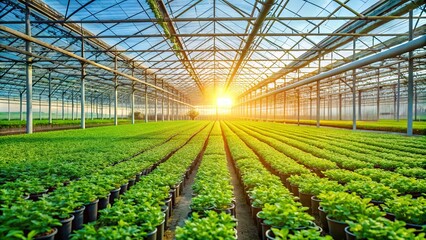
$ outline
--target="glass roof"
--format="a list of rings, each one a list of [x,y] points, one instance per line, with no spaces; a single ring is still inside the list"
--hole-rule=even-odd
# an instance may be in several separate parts
[[[273,83],[294,82],[317,73],[319,65],[326,70],[346,63],[354,58],[364,57],[408,40],[408,11],[413,10],[415,28],[414,37],[424,35],[426,19],[424,15],[425,6],[423,1],[331,0],[243,0],[239,1],[221,0],[154,0],[164,20],[159,20],[146,0],[31,0],[30,4],[31,12],[31,31],[32,37],[81,57],[82,37],[84,38],[84,58],[158,86],[180,93],[179,97],[197,104],[207,101],[209,95],[223,91],[236,96],[264,87],[273,89]],[[50,73],[58,94],[79,90],[81,62],[76,58],[33,43],[32,53],[34,62],[35,94],[42,94],[46,87],[47,78]],[[25,81],[25,41],[6,31],[0,31],[0,43],[1,95],[9,94],[16,95],[23,91]],[[113,89],[115,78],[119,81],[120,89],[125,92],[131,92],[132,80],[124,76],[117,76],[112,72],[86,63],[88,91],[109,95]],[[10,29],[25,33],[25,1],[9,0],[0,2],[0,24]],[[417,61],[419,74],[424,77],[425,61]],[[167,26],[170,36],[166,33],[162,24]],[[143,89],[143,82],[137,86]],[[424,48],[416,51],[424,53]],[[354,36],[356,41],[353,49]]]

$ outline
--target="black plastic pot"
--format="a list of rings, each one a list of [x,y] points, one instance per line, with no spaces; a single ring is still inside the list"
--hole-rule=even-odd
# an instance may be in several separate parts
[[[72,221],[72,230],[77,230],[81,229],[83,225],[84,217],[83,213],[85,209],[85,206],[82,206],[80,209],[74,210],[72,214],[74,217],[74,219]]]
[[[103,209],[107,208],[108,204],[109,204],[111,193],[107,193],[109,194],[105,197],[99,199],[98,206],[98,211]]]
[[[134,187],[134,185],[136,181],[136,179],[130,179],[128,183],[127,190],[129,190],[133,185]]]
[[[170,195],[170,197],[164,200],[165,205],[167,205],[168,209],[168,217],[167,215],[168,219],[171,215],[172,213],[172,198]]]
[[[119,198],[120,190],[120,188],[110,191],[110,197],[109,202],[112,206],[113,204],[116,201],[114,200]]]
[[[318,216],[319,214],[319,210],[318,212],[319,203],[322,201],[315,196],[312,196],[311,199],[311,210],[312,214]]]
[[[157,230],[155,227],[154,231],[153,231],[149,233],[148,234],[144,239],[145,240],[156,240],[157,238]]]
[[[388,219],[388,220],[395,221],[395,215],[391,213],[386,212],[386,215],[384,217]]]
[[[43,191],[38,193],[30,193],[29,198],[30,199],[34,201],[38,201],[43,195],[44,193],[45,195],[48,191],[48,189],[47,189]]]
[[[268,231],[267,229],[265,236],[266,234],[266,239],[270,240],[274,240],[275,238],[275,236],[272,230],[273,229],[269,229]]]
[[[156,240],[163,240],[165,229],[165,215],[164,218],[162,222],[156,227],[157,233]]]
[[[171,204],[172,202],[172,207],[175,207],[176,205],[177,192],[175,191],[177,191],[176,188],[171,188],[169,191],[170,194],[172,194],[172,200]]]
[[[169,209],[167,205],[163,205],[162,207],[161,205],[161,210],[165,215],[164,214],[165,218],[164,227],[166,230],[168,225],[167,224],[169,217]]]
[[[92,222],[97,220],[98,212],[98,205],[99,199],[96,199],[96,200],[90,203],[85,205],[84,218],[84,223],[87,223]]]
[[[417,232],[417,230],[421,230],[423,229],[423,225],[416,224],[410,223],[407,222],[405,226],[405,227],[409,229],[410,228],[416,229]]]
[[[325,232],[328,232],[329,231],[327,219],[326,220],[327,213],[323,210],[321,206],[319,206],[318,209],[319,213],[319,217],[321,225],[321,226]]]
[[[266,224],[262,222],[260,223],[261,227],[261,238],[262,240],[266,240],[267,239],[266,234],[267,231],[271,229],[271,226]]]
[[[124,183],[126,184],[122,184],[120,187],[120,193],[119,191],[120,195],[124,194],[127,190],[128,186],[128,183]]]
[[[58,229],[57,235],[56,233],[54,240],[68,240],[72,230],[72,222],[74,218],[74,215],[71,215],[71,217],[67,219],[60,220],[60,221],[62,225],[56,229]]]
[[[345,229],[348,225],[348,224],[344,222],[338,221],[331,219],[327,216],[326,218],[328,223],[329,233],[333,238],[334,239],[345,239],[346,237]]]
[[[135,176],[135,181],[138,182],[139,182],[141,177],[142,173],[137,173]]]
[[[304,194],[306,193],[299,192],[299,200],[303,206],[310,208],[306,211],[309,213],[311,212],[311,197],[314,195],[308,194]]]
[[[357,239],[355,235],[351,232],[350,233],[349,226],[348,226],[344,229],[346,236],[346,240],[355,240]]]
[[[53,228],[53,232],[50,233],[50,234],[37,237],[37,236],[32,239],[36,240],[54,240],[55,238],[56,233],[57,235],[58,230],[55,228]]]
[[[256,207],[252,205],[251,206],[251,214],[254,221],[256,222],[256,217],[258,212],[262,211],[262,208],[260,207]]]
[[[290,185],[291,187],[291,192],[292,192],[294,196],[299,196],[299,187],[295,185]]]

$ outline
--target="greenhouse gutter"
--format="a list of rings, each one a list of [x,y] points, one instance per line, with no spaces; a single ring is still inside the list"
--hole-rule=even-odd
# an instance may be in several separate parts
[[[355,61],[341,66],[334,69],[305,79],[288,85],[281,88],[250,99],[246,101],[242,102],[236,105],[239,105],[253,101],[257,100],[289,90],[311,83],[330,77],[349,71],[355,69],[365,66],[378,61],[396,56],[416,49],[422,47],[426,45],[426,35],[424,35],[412,40],[389,49],[376,54],[372,56],[366,57]]]

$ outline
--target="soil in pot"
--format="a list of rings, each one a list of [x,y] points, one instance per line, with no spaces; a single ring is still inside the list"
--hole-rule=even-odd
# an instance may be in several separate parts
[[[72,230],[78,230],[82,228],[83,224],[84,217],[83,213],[85,209],[85,208],[83,205],[80,209],[74,210],[72,214],[74,217],[74,219],[72,221]]]
[[[72,222],[74,218],[74,215],[71,215],[70,218],[61,220],[60,221],[62,225],[56,229],[58,229],[57,235],[56,233],[54,240],[68,240],[72,230]]]
[[[85,204],[84,219],[84,223],[87,223],[92,222],[97,220],[98,210],[98,204],[99,200],[98,199],[96,200],[86,205]]]
[[[328,223],[329,233],[333,238],[334,239],[344,239],[346,238],[345,227],[349,226],[348,225],[348,224],[344,222],[338,221],[331,219],[327,216],[326,218]]]

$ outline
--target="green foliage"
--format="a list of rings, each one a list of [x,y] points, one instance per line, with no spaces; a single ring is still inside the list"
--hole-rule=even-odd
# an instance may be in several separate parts
[[[423,225],[426,225],[426,198],[420,197],[415,199],[408,195],[387,199],[382,206],[384,211],[394,214],[396,219],[404,221],[408,223]]]
[[[318,230],[314,228],[314,229],[311,228],[302,230],[294,231],[290,231],[290,229],[286,228],[280,228],[282,229],[277,228],[273,228],[270,230],[272,230],[275,236],[275,240],[332,240],[334,239],[330,236],[326,235],[327,236],[321,236],[321,234]]]
[[[368,177],[348,170],[338,169],[334,169],[332,170],[328,170],[324,172],[324,175],[333,180],[335,180],[343,184],[348,183],[351,181],[367,181],[372,180]]]
[[[355,235],[357,239],[385,239],[406,240],[404,239],[418,240],[425,239],[425,233],[421,233],[416,236],[414,229],[407,229],[404,222],[400,221],[391,221],[387,219],[381,217],[376,219],[368,218],[361,218],[354,222],[350,221],[349,224],[349,230]]]
[[[139,227],[137,226],[130,226],[120,225],[114,226],[105,226],[97,228],[94,224],[90,224],[86,225],[83,229],[78,230],[73,233],[71,239],[74,240],[96,240],[100,239],[109,240],[124,240],[139,239],[143,239],[148,234]]]
[[[176,240],[185,240],[189,239],[198,240],[211,240],[215,239],[232,240],[236,240],[236,233],[234,229],[236,226],[236,221],[231,215],[224,213],[219,214],[213,211],[206,211],[206,217],[202,218],[196,213],[193,214],[191,219],[185,221],[185,225],[182,227],[177,227],[176,232]]]
[[[265,224],[275,227],[284,228],[294,229],[302,227],[306,227],[310,226],[314,218],[305,212],[308,208],[302,207],[300,203],[289,200],[277,202],[273,205],[269,204],[265,204],[261,212],[259,212],[259,217],[263,218]]]
[[[198,117],[199,113],[197,110],[193,109],[192,109],[188,111],[186,115],[190,117],[192,121],[193,120],[197,117]]]
[[[275,186],[259,186],[254,188],[249,192],[249,196],[253,199],[252,204],[254,207],[258,207],[262,208],[265,204],[273,204],[280,201],[283,201],[283,199],[292,199],[294,198],[288,190],[278,185],[273,185]]]
[[[383,184],[372,181],[351,181],[346,185],[347,189],[358,194],[359,196],[363,197],[370,198],[373,200],[380,201],[384,201],[387,199],[393,199],[398,193],[398,191],[387,186]]]
[[[316,196],[323,192],[333,191],[334,192],[341,192],[346,190],[346,187],[345,187],[341,185],[336,181],[332,181],[325,178],[307,178],[303,181],[300,181],[298,185],[299,185],[299,192]]]
[[[317,197],[322,200],[320,205],[330,218],[337,221],[343,221],[352,220],[356,221],[360,216],[363,216],[372,218],[376,218],[384,215],[378,207],[374,206],[370,203],[371,199],[367,198],[363,199],[354,193],[350,194],[345,192],[326,192],[321,194]]]

